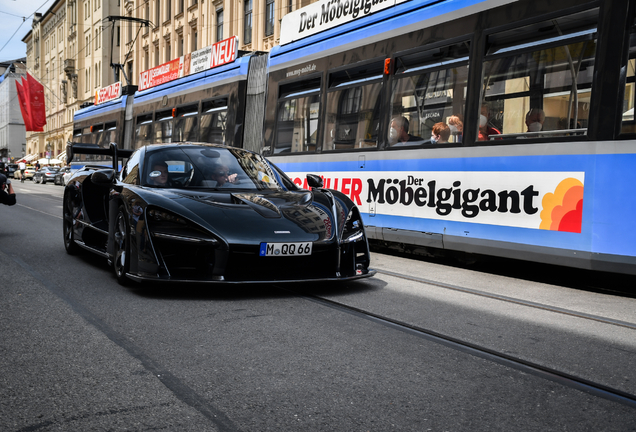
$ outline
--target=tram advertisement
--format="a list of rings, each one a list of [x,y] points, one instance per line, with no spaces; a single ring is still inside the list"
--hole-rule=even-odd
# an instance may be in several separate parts
[[[581,233],[584,181],[584,172],[417,172],[387,171],[383,172],[369,172],[362,176],[360,172],[321,172],[325,188],[335,189],[349,196],[361,209],[372,217],[377,214],[504,226]],[[288,172],[289,177],[299,186],[307,188],[306,173]]]

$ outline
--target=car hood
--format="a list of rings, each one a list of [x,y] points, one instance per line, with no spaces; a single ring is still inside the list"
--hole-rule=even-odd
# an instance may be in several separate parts
[[[332,212],[325,197],[320,193],[309,191],[243,191],[239,190],[227,192],[168,189],[151,189],[162,198],[154,203],[191,220],[231,242],[238,242],[246,244],[257,244],[261,242],[272,242],[333,241],[334,235],[332,228],[334,225]]]

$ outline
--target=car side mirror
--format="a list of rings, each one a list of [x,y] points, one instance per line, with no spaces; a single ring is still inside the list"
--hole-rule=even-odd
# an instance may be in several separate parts
[[[92,174],[90,178],[93,184],[100,186],[111,186],[114,182],[116,174],[115,169],[102,169],[96,171]]]
[[[319,176],[315,174],[307,174],[307,177],[306,175],[308,185],[312,188],[322,188],[324,183],[323,184],[323,179]]]

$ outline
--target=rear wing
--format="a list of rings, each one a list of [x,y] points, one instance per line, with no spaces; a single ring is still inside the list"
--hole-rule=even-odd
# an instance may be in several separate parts
[[[135,150],[118,149],[116,143],[111,142],[108,148],[103,148],[96,144],[67,142],[66,149],[66,161],[67,165],[71,163],[75,154],[86,154],[112,156],[113,169],[118,172],[118,160],[128,158],[129,158]]]

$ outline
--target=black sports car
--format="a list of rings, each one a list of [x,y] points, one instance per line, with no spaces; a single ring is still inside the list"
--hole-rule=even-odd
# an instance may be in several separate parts
[[[179,281],[224,283],[323,280],[346,280],[372,276],[376,272],[369,269],[370,257],[366,234],[358,209],[348,197],[337,191],[323,189],[320,176],[307,175],[311,191],[299,188],[281,171],[262,156],[242,149],[208,144],[181,143],[145,146],[135,151],[117,149],[113,143],[109,150],[86,144],[75,144],[67,147],[68,163],[76,153],[111,155],[116,168],[118,157],[128,158],[119,174],[115,168],[86,166],[70,178],[64,192],[63,219],[64,242],[67,252],[72,255],[81,247],[106,257],[113,266],[118,281]]]

